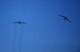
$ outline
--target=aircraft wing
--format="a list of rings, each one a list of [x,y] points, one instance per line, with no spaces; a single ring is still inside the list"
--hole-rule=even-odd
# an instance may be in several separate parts
[[[69,21],[70,23],[72,22],[68,19],[65,20]]]
[[[60,15],[58,16],[64,17],[66,16]]]
[[[27,23],[24,22],[19,22],[25,24]]]
[[[15,23],[20,23],[18,22],[12,22]]]

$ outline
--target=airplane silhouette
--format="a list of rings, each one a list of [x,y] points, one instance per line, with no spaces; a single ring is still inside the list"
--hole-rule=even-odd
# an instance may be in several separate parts
[[[67,21],[71,23],[71,22],[68,18],[68,17],[62,15],[58,15],[62,17],[63,17],[65,21]]]
[[[18,21],[16,22],[13,23],[22,24],[27,24],[25,22]]]

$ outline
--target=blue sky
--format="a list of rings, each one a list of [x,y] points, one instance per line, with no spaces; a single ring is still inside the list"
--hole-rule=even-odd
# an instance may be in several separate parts
[[[15,24],[16,26],[16,35],[15,39],[16,37],[15,45],[16,51],[14,52],[80,52],[80,17],[79,19],[80,15],[80,1],[78,0],[0,0],[0,52],[12,52],[14,44],[13,46],[13,40],[15,33]],[[20,33],[21,25],[17,25],[12,22],[14,22],[19,20],[20,18],[20,20],[25,22],[28,24],[24,24],[22,35],[21,44],[21,49],[18,48],[20,48],[19,46],[20,42],[19,44]],[[68,17],[69,17],[69,18],[72,22],[73,23],[66,22],[58,15],[60,14],[64,15]]]

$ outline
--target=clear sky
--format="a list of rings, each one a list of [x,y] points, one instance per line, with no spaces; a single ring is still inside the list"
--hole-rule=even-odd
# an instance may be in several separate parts
[[[16,27],[16,33],[15,48],[16,48],[15,52],[80,52],[80,0],[0,0],[0,52],[13,52],[15,51],[11,51],[14,49],[13,40],[15,33],[15,25],[16,25],[17,29]],[[20,34],[21,25],[18,25],[13,23],[14,22],[19,20],[20,19],[20,20],[25,22],[28,24],[24,24],[22,35],[21,44],[19,42]],[[69,17],[69,18],[72,22],[73,23],[66,22],[58,15],[61,14],[65,16]],[[19,43],[21,45],[21,47],[19,47]],[[19,49],[20,48],[22,49]]]

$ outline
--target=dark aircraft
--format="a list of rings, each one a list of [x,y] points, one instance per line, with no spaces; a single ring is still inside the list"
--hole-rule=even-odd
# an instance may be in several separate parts
[[[18,22],[14,22],[12,23],[23,24],[27,24],[25,22],[17,21]]]
[[[60,15],[59,16],[63,17],[65,21],[69,21],[71,24],[71,22],[66,16]]]

